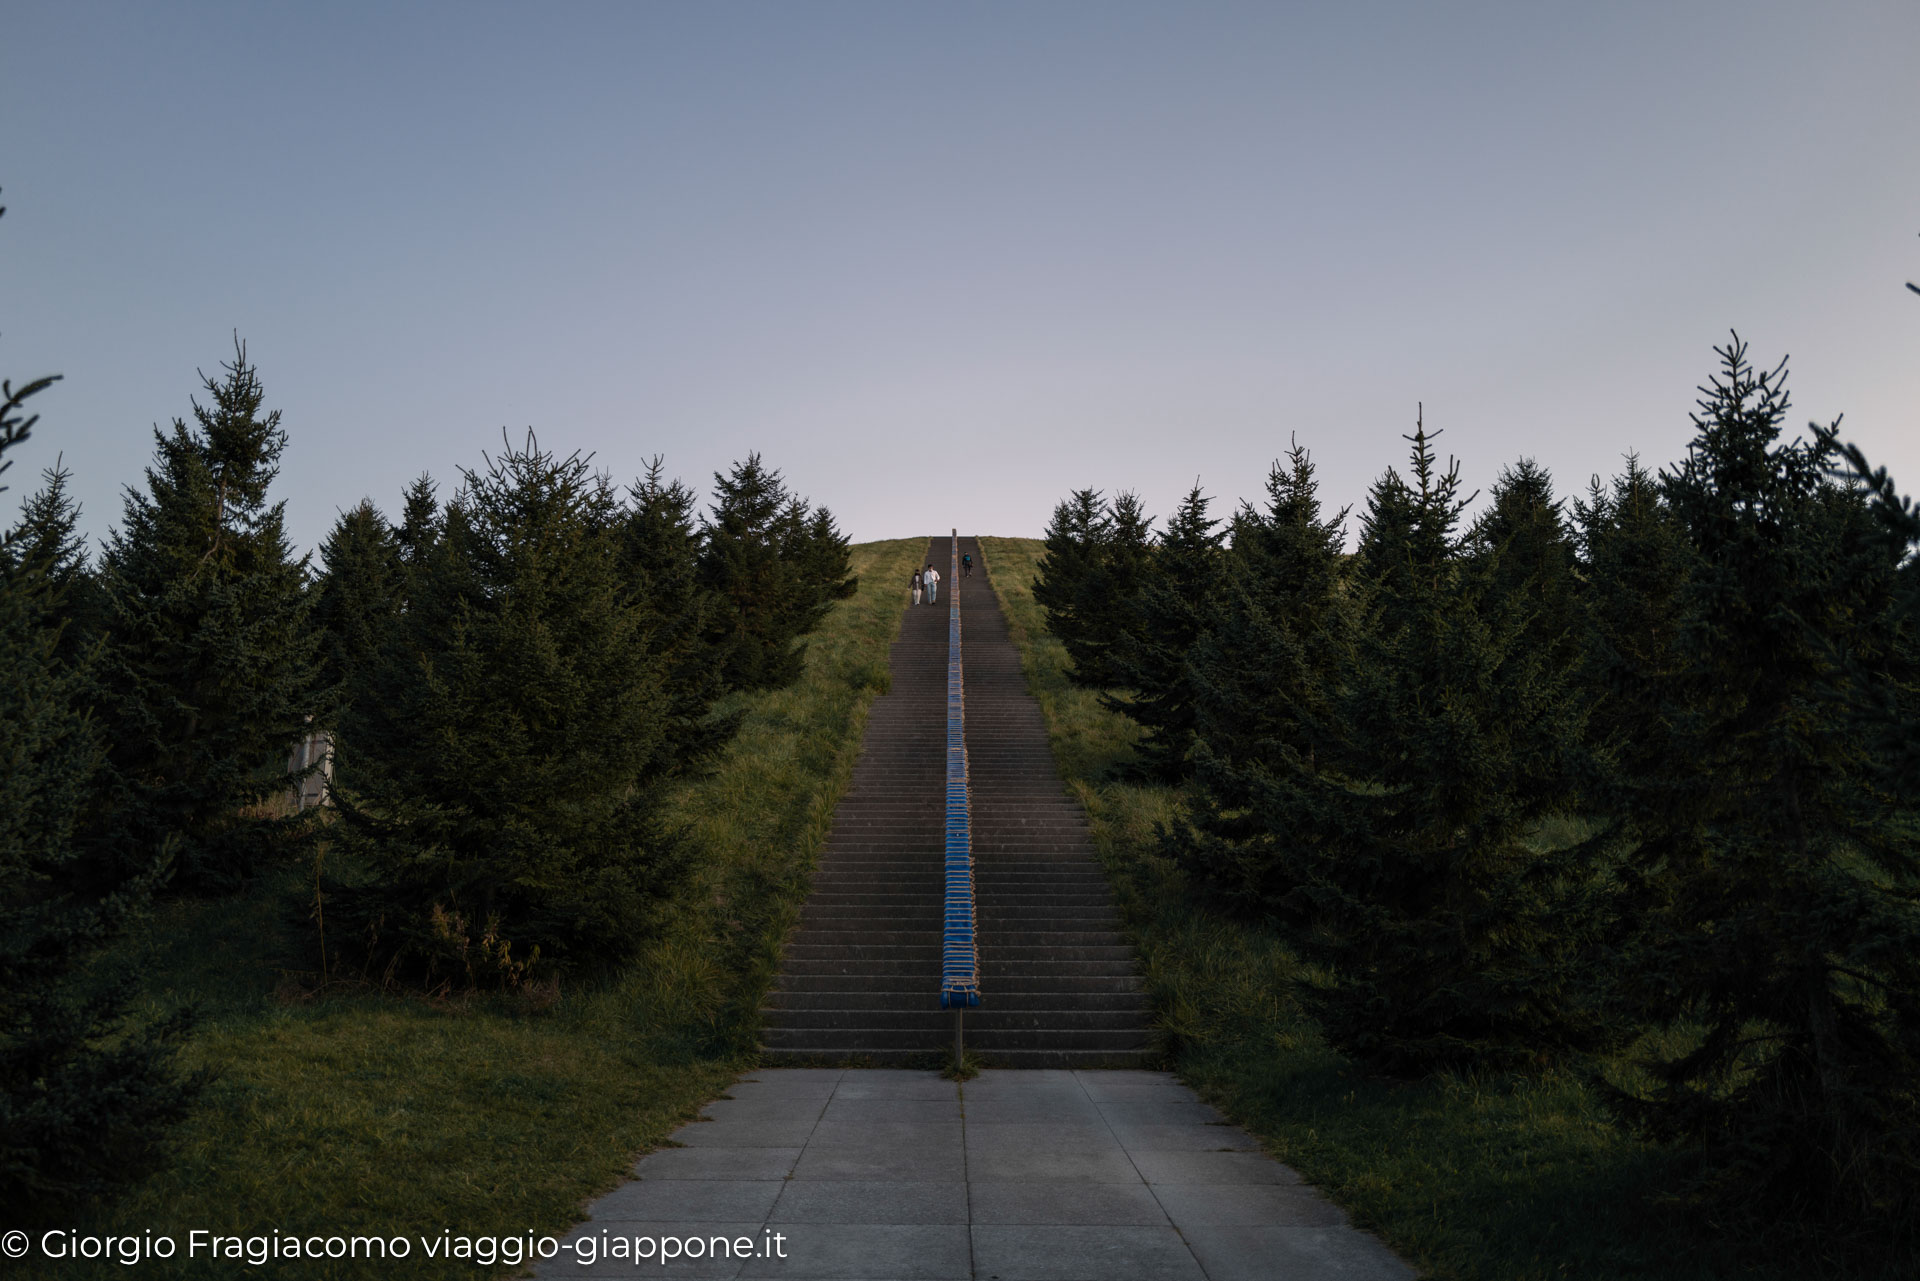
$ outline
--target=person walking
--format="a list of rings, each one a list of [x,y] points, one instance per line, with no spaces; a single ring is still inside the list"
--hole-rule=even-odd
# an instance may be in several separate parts
[[[915,570],[911,576],[910,585],[912,600],[913,604],[917,605],[921,603],[921,599],[923,588],[922,576],[919,570]]]
[[[937,603],[937,594],[940,580],[940,576],[930,561],[922,575],[926,587],[927,603],[931,605]]]
[[[963,554],[961,562],[963,571],[963,577],[970,577],[973,569],[973,560],[970,553]]]

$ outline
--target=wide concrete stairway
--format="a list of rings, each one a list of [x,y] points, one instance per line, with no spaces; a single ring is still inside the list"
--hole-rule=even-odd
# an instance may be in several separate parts
[[[1011,1067],[1133,1067],[1152,1061],[1147,1005],[1078,804],[1063,790],[1040,711],[1029,692],[984,565],[960,584],[983,1006],[966,1012],[966,1046],[990,1064]],[[947,598],[936,606],[909,607],[890,657],[891,691],[875,700],[850,789],[840,803],[799,928],[791,940],[765,1016],[763,1046],[771,1062],[926,1064],[951,1051],[952,1014],[939,1009]],[[934,539],[927,555],[947,577],[949,539]],[[961,549],[983,559],[972,539],[961,539]]]

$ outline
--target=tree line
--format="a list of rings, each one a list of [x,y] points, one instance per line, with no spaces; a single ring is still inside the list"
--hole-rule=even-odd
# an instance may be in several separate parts
[[[1035,594],[1083,682],[1141,727],[1134,773],[1183,788],[1184,817],[1162,833],[1163,850],[1220,909],[1273,923],[1307,963],[1298,995],[1336,1048],[1390,1075],[1569,1068],[1590,1078],[1623,1124],[1691,1154],[1693,1193],[1747,1216],[1817,1222],[1830,1239],[1912,1239],[1920,1213],[1920,857],[1915,725],[1920,723],[1920,568],[1914,510],[1831,427],[1788,438],[1785,365],[1757,370],[1736,335],[1699,400],[1686,457],[1656,472],[1629,455],[1623,473],[1566,502],[1531,459],[1505,469],[1471,522],[1456,463],[1439,464],[1431,431],[1417,425],[1406,470],[1388,469],[1366,495],[1354,551],[1344,550],[1346,511],[1324,512],[1308,451],[1296,445],[1269,473],[1265,501],[1217,519],[1197,483],[1156,533],[1134,494],[1077,490],[1054,510]]]
[[[273,489],[288,436],[240,344],[183,418],[154,433],[154,457],[99,556],[88,554],[65,467],[56,463],[0,539],[0,1129],[0,1204],[49,1214],[140,1169],[201,1087],[175,1061],[186,1017],[146,1023],[132,1014],[138,976],[102,949],[159,895],[231,896],[287,866],[311,868],[319,889],[301,909],[321,973],[435,988],[496,987],[606,969],[635,953],[689,869],[694,852],[663,811],[665,789],[719,753],[741,723],[742,694],[789,685],[802,672],[806,634],[854,587],[849,550],[829,511],[794,493],[757,454],[717,476],[709,510],[658,461],[623,488],[578,453],[560,456],[528,436],[482,458],[445,497],[424,477],[405,492],[396,521],[365,500],[341,514],[315,559],[294,554]],[[316,732],[332,737],[331,807],[305,810],[289,802],[291,749]],[[0,387],[0,472],[38,425],[28,408],[56,379]]]

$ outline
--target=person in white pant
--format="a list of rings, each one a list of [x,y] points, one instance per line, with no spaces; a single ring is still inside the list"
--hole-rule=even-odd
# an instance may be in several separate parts
[[[937,593],[940,580],[940,575],[930,562],[922,575],[926,589],[928,605],[937,603]]]

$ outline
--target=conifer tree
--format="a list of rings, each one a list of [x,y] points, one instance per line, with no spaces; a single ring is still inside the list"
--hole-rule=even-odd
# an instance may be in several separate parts
[[[341,844],[364,872],[333,887],[327,919],[352,928],[372,965],[437,985],[505,985],[559,971],[601,967],[630,955],[648,937],[660,904],[685,873],[685,846],[660,818],[660,785],[673,771],[667,658],[655,642],[664,620],[633,592],[622,546],[623,520],[618,494],[577,454],[561,459],[530,436],[464,476],[463,488],[434,521],[439,535],[411,572],[408,606],[376,677],[380,698],[356,702],[344,724],[335,783]]]
[[[430,477],[423,474],[410,484],[403,495],[402,521],[394,532],[403,563],[410,567],[423,563],[430,555],[441,532],[442,514],[437,498],[437,487]]]
[[[210,404],[193,403],[194,427],[177,418],[170,433],[155,429],[156,458],[146,473],[146,491],[127,491],[124,524],[110,539],[101,567],[109,654],[105,673],[110,735],[109,760],[126,794],[125,814],[137,845],[178,840],[180,883],[201,891],[232,889],[311,830],[307,817],[267,817],[261,808],[287,791],[285,761],[315,715],[326,721],[329,695],[318,680],[320,634],[309,626],[305,558],[293,559],[283,529],[283,504],[268,499],[287,438],[278,411],[263,414],[264,389],[238,340],[223,379],[202,376]]]
[[[1207,515],[1211,501],[1196,484],[1178,505],[1156,543],[1149,569],[1134,601],[1130,623],[1113,640],[1110,664],[1116,683],[1131,692],[1129,697],[1104,696],[1105,704],[1138,722],[1147,731],[1137,746],[1137,771],[1147,777],[1176,782],[1188,775],[1195,723],[1194,688],[1187,661],[1190,652],[1215,623],[1225,582],[1222,522]]]
[[[1552,487],[1551,475],[1531,458],[1523,458],[1503,471],[1490,492],[1491,504],[1474,524],[1467,541],[1468,557],[1485,580],[1480,589],[1491,607],[1516,609],[1526,614],[1522,643],[1563,665],[1576,661],[1582,640],[1575,568],[1575,541]]]
[[[795,681],[804,667],[805,647],[800,638],[812,631],[835,601],[850,596],[856,588],[847,543],[825,509],[815,512],[805,500],[788,492],[779,471],[767,468],[756,452],[726,475],[715,474],[716,498],[702,532],[701,583],[720,601],[709,629],[710,640],[727,648],[723,671],[729,689],[779,689]]]
[[[729,650],[708,638],[708,623],[724,606],[700,580],[700,541],[694,493],[680,481],[666,481],[663,459],[656,456],[629,490],[629,501],[621,523],[621,553],[632,593],[660,618],[653,642],[667,662],[671,758],[678,768],[690,769],[714,755],[737,731],[743,712],[714,716],[712,708],[725,691],[723,665]]]
[[[1283,838],[1267,822],[1267,795],[1287,752],[1310,761],[1318,755],[1311,728],[1327,718],[1323,701],[1345,637],[1339,610],[1342,536],[1347,509],[1323,519],[1310,454],[1295,442],[1284,465],[1276,459],[1268,476],[1266,510],[1245,506],[1234,518],[1230,565],[1218,626],[1197,642],[1190,657],[1196,719],[1195,780],[1189,820],[1169,833],[1167,852],[1237,908],[1256,913],[1285,910],[1295,885],[1285,879],[1279,845]]]
[[[342,514],[320,548],[322,570],[313,609],[313,623],[324,631],[322,679],[326,685],[341,687],[345,698],[355,697],[360,670],[375,659],[396,623],[405,597],[400,543],[395,531],[370,500],[364,500]]]
[[[1920,557],[1911,553],[1920,543],[1920,509],[1897,489],[1885,467],[1874,467],[1858,445],[1840,442],[1837,422],[1830,427],[1810,423],[1810,430],[1834,458],[1844,461],[1844,479],[1866,495],[1874,513],[1892,537],[1910,549],[1897,575],[1893,621],[1897,639],[1891,659],[1879,673],[1860,672],[1858,663],[1842,664],[1848,680],[1844,689],[1829,687],[1829,695],[1846,705],[1862,734],[1872,739],[1872,754],[1892,788],[1907,795],[1920,794]],[[1906,288],[1920,296],[1920,286],[1908,281]]]
[[[89,564],[84,538],[79,533],[80,508],[67,491],[72,474],[58,458],[54,466],[43,471],[43,487],[24,501],[8,555],[15,565],[39,565],[49,590],[43,598],[48,608],[57,608],[61,626],[57,649],[59,659],[69,667],[75,666],[100,631],[100,605],[98,588]]]
[[[1605,488],[1595,476],[1586,501],[1575,505],[1586,584],[1579,681],[1594,697],[1588,736],[1599,750],[1597,758],[1644,779],[1662,748],[1661,719],[1681,663],[1682,600],[1693,548],[1662,494],[1659,480],[1629,454],[1624,472]]]
[[[1736,334],[1701,399],[1687,459],[1662,479],[1666,499],[1692,547],[1676,673],[1668,683],[1658,743],[1621,774],[1611,807],[1632,820],[1638,930],[1613,967],[1634,1009],[1675,1034],[1648,1062],[1649,1084],[1615,1095],[1622,1112],[1651,1135],[1688,1143],[1708,1155],[1708,1186],[1752,1214],[1801,1213],[1859,1224],[1914,1224],[1920,1205],[1920,906],[1913,895],[1920,873],[1913,843],[1914,797],[1880,787],[1872,743],[1830,691],[1884,667],[1899,642],[1892,624],[1899,563],[1907,549],[1856,495],[1825,482],[1831,445],[1779,439],[1788,407],[1783,366],[1758,372]]]
[[[1116,642],[1136,624],[1139,596],[1151,578],[1153,549],[1152,520],[1134,491],[1120,491],[1102,510],[1105,531],[1093,547],[1093,559],[1075,590],[1072,617],[1079,634],[1074,651],[1074,671],[1081,684],[1106,688],[1122,683],[1114,655]]]
[[[1487,615],[1458,556],[1459,483],[1456,465],[1440,473],[1423,426],[1414,434],[1410,479],[1390,471],[1374,486],[1362,524],[1355,634],[1332,677],[1303,702],[1315,757],[1288,747],[1259,796],[1259,811],[1281,866],[1273,878],[1306,923],[1298,938],[1299,951],[1328,975],[1304,992],[1332,1044],[1390,1072],[1415,1073],[1445,1065],[1524,1067],[1553,1060],[1587,1044],[1591,1022],[1575,979],[1590,941],[1589,880],[1579,873],[1584,851],[1539,850],[1530,839],[1538,823],[1564,804],[1568,756],[1580,732],[1578,711],[1564,684],[1519,642],[1525,617],[1509,610]]]
[[[127,967],[103,968],[96,958],[100,944],[144,905],[165,868],[167,851],[102,848],[101,738],[87,711],[92,651],[62,652],[62,589],[73,585],[77,557],[62,493],[64,472],[56,465],[41,499],[29,504],[20,525],[0,538],[0,771],[0,1201],[17,1224],[51,1223],[71,1214],[74,1204],[145,1168],[171,1126],[184,1115],[198,1084],[178,1073],[172,1056],[185,1020],[141,1024],[128,1018],[135,987]],[[27,440],[36,418],[24,415],[25,402],[55,381],[44,377],[17,388],[0,382],[0,472],[12,465],[4,455]]]
[[[1078,684],[1099,688],[1112,683],[1106,649],[1112,637],[1097,635],[1091,619],[1083,619],[1081,612],[1089,598],[1088,583],[1099,570],[1112,529],[1112,518],[1099,490],[1079,489],[1057,505],[1045,533],[1045,551],[1040,562],[1033,590],[1034,599],[1046,612],[1048,631],[1059,639],[1074,664],[1069,676]]]

